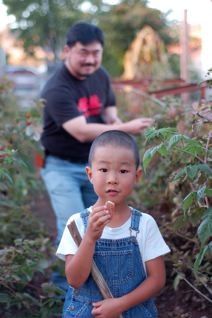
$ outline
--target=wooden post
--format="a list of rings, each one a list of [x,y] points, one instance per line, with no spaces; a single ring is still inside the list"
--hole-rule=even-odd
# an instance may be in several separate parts
[[[181,48],[180,65],[181,79],[183,79],[187,84],[189,81],[189,75],[188,68],[189,58],[188,60],[189,53],[188,34],[188,28],[187,15],[187,11],[185,8],[184,12],[184,16],[181,28]],[[187,103],[188,101],[188,94],[182,94],[182,99],[184,103]]]

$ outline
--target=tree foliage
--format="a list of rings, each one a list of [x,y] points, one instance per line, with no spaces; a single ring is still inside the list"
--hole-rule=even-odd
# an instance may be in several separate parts
[[[121,1],[115,6],[99,0],[90,1],[89,6],[87,1],[51,0],[21,0],[18,4],[12,0],[3,0],[4,4],[8,6],[8,13],[13,14],[16,18],[16,22],[13,26],[13,30],[18,38],[22,39],[24,47],[28,53],[33,54],[35,46],[40,46],[47,52],[52,52],[56,60],[63,46],[67,29],[71,24],[78,20],[86,20],[97,24],[103,29],[106,35],[106,45],[104,57],[104,65],[108,68],[112,75],[119,75],[122,71],[124,54],[127,49],[139,30],[145,25],[149,25],[159,33],[163,40],[168,44],[171,40],[169,33],[169,26],[165,15],[158,10],[147,7],[148,2],[135,0]]]

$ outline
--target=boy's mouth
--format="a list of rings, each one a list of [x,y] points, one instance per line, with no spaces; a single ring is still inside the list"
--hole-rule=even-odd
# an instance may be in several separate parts
[[[109,189],[105,192],[108,193],[118,193],[118,191],[114,189]]]

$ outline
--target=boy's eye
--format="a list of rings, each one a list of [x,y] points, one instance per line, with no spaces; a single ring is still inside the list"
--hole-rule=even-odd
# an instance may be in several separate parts
[[[125,169],[121,169],[120,172],[123,174],[127,173],[129,171]]]
[[[100,168],[99,171],[103,172],[107,172],[107,169],[105,168]]]

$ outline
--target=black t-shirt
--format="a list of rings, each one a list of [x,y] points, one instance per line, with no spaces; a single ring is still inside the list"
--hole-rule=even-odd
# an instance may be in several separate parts
[[[45,100],[44,113],[44,126],[41,138],[41,142],[44,147],[46,153],[75,162],[87,162],[89,150],[90,150],[91,142],[81,142],[65,131],[62,126],[65,122],[78,116],[84,115],[88,123],[104,123],[102,115],[104,108],[115,105],[115,97],[111,87],[109,78],[105,70],[101,68],[84,80],[79,80],[71,75],[64,64],[47,82],[42,92],[41,97]]]

